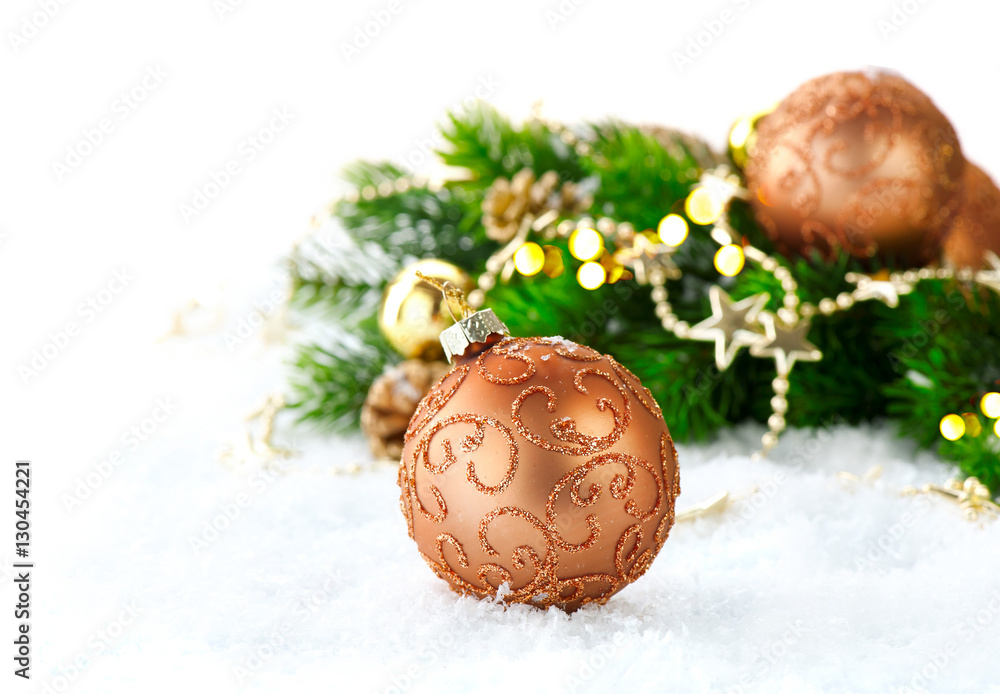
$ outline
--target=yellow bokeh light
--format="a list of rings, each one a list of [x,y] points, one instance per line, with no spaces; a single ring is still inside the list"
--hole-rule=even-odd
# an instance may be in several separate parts
[[[595,262],[585,262],[579,269],[577,273],[577,279],[580,285],[586,289],[591,290],[596,289],[605,283],[607,275],[605,268],[599,263]]]
[[[545,254],[542,248],[537,244],[533,242],[529,242],[522,245],[517,251],[514,256],[514,261],[515,267],[520,274],[527,276],[531,276],[538,273],[543,267],[545,262]]]
[[[1000,418],[1000,393],[992,392],[983,396],[980,404],[982,412],[988,417],[993,419]]]
[[[964,413],[962,416],[965,426],[966,433],[973,438],[980,436],[982,432],[982,426],[976,414],[972,413]]]
[[[692,221],[700,225],[711,225],[720,217],[724,210],[724,205],[715,193],[705,186],[701,186],[692,191],[688,196],[685,202],[685,212]]]
[[[569,242],[569,248],[570,252],[576,259],[584,261],[589,261],[598,257],[604,250],[604,240],[601,234],[596,230],[589,228],[579,228],[574,231],[570,237]]]
[[[670,214],[662,218],[658,226],[658,236],[663,243],[669,246],[675,247],[679,246],[684,242],[688,235],[688,226],[686,221],[680,216],[676,214]]]
[[[565,269],[562,253],[558,247],[550,245],[546,245],[543,250],[545,259],[542,270],[548,277],[553,279],[562,275]]]
[[[942,418],[940,425],[940,430],[943,437],[951,441],[959,440],[965,433],[965,422],[963,418],[955,414],[949,414]]]
[[[733,126],[730,132],[729,139],[730,146],[735,149],[739,149],[744,148],[753,129],[753,118],[746,117],[738,120]]]
[[[732,277],[740,273],[744,267],[745,261],[744,253],[741,247],[733,244],[722,246],[715,255],[714,263],[717,270],[720,274],[728,277]]]
[[[997,437],[1000,438],[1000,420],[999,420],[995,423],[994,428],[994,432]]]

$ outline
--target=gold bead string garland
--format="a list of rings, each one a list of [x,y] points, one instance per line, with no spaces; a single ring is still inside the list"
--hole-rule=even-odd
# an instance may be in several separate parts
[[[844,278],[856,288],[812,304],[799,301],[797,282],[787,267],[751,245],[744,245],[728,225],[726,215],[731,199],[745,196],[746,190],[732,182],[734,174],[721,169],[706,173],[696,190],[710,209],[722,209],[711,222],[711,237],[720,244],[714,263],[722,276],[737,276],[747,260],[769,272],[782,287],[781,307],[774,314],[764,309],[770,297],[762,293],[734,303],[718,284],[710,289],[712,316],[692,327],[679,319],[669,301],[667,281],[681,278],[681,272],[671,258],[690,233],[686,219],[675,212],[665,216],[656,230],[637,231],[631,223],[607,218],[558,219],[558,214],[547,213],[521,223],[514,238],[491,257],[468,301],[461,309],[480,307],[497,281],[509,281],[515,272],[551,275],[548,264],[553,255],[543,242],[557,238],[570,241],[570,254],[582,263],[577,271],[578,282],[587,290],[633,276],[639,284],[650,286],[656,314],[663,328],[683,339],[716,341],[716,362],[721,370],[727,369],[741,348],[747,347],[755,358],[774,358],[777,373],[773,383],[772,413],[758,458],[775,446],[784,429],[790,373],[796,361],[820,360],[823,355],[807,341],[812,317],[848,310],[858,301],[879,300],[893,307],[922,280],[957,277],[964,281],[975,281],[1000,293],[1000,258],[987,258],[992,268],[981,272],[922,269],[882,276],[850,275]],[[950,480],[944,485],[929,484],[903,493],[933,493],[956,501],[969,521],[981,516],[997,517],[998,509],[985,486],[973,478],[964,481]],[[367,186],[343,196],[343,202],[373,201],[420,187],[435,192],[444,186],[419,176],[408,176]],[[267,463],[293,454],[271,442],[274,418],[284,403],[274,399],[257,415],[263,419],[263,432],[258,438],[247,437],[248,451]],[[732,496],[726,490],[677,513],[677,523],[728,510],[738,500],[757,491],[755,487],[745,496]],[[557,129],[560,140],[581,154],[588,154],[591,146],[566,128]],[[326,470],[326,474],[356,474],[372,468],[356,464]],[[534,273],[522,272],[516,255],[529,244],[535,245],[522,253]],[[227,461],[236,469],[240,464],[232,455]],[[292,467],[282,467],[282,474],[300,471]],[[702,225],[693,215],[693,202],[687,216]],[[563,268],[557,265],[551,272],[561,272]],[[301,472],[318,473],[316,467]]]
[[[606,253],[603,263],[587,258],[576,274],[583,288],[595,289],[606,283],[634,277],[639,284],[651,286],[656,315],[663,328],[683,339],[715,341],[724,348],[717,351],[717,368],[726,370],[740,349],[748,346],[753,357],[774,359],[777,373],[773,382],[772,414],[768,418],[769,431],[762,436],[758,458],[773,449],[785,427],[790,372],[796,361],[819,361],[823,356],[807,339],[814,315],[828,316],[852,308],[858,301],[877,300],[896,308],[900,297],[912,292],[919,281],[931,279],[956,279],[979,284],[1000,293],[1000,258],[987,251],[985,269],[920,268],[883,275],[848,274],[845,279],[857,288],[821,300],[815,305],[799,300],[795,278],[787,267],[750,244],[741,244],[726,220],[731,200],[747,198],[748,192],[738,184],[738,176],[725,166],[704,173],[685,201],[685,212],[696,224],[710,225],[710,235],[721,247],[715,258],[716,269],[724,276],[736,276],[747,259],[771,274],[783,289],[782,307],[774,314],[764,310],[743,313],[743,324],[729,320],[734,304],[720,286],[710,288],[713,316],[692,327],[678,318],[669,303],[666,281],[682,275],[670,257],[687,238],[688,224],[678,213],[665,215],[657,232],[637,232],[632,224],[607,218],[558,221],[558,213],[551,211],[537,218],[526,217],[514,238],[491,256],[467,302],[478,309],[498,281],[509,281],[516,271],[529,275],[540,271],[554,254],[528,238],[535,232],[542,240],[569,239],[577,231],[596,231],[615,245],[615,251]],[[351,191],[340,199],[347,202],[371,201],[417,188],[440,191],[444,183],[419,176],[404,176]],[[586,155],[591,146],[565,126],[543,120],[569,146]],[[543,256],[542,267],[518,268],[517,253],[530,244],[531,254],[522,254],[537,266],[539,251]],[[770,299],[765,293],[751,297],[751,306]]]
[[[467,304],[458,288],[453,288],[461,298],[454,297],[463,312],[479,307],[498,276],[507,281],[517,269],[513,258],[534,231],[543,240],[570,239],[574,233],[595,231],[601,237],[601,253],[570,252],[585,265],[595,263],[594,256],[613,257],[615,272],[606,274],[608,282],[634,277],[638,283],[650,286],[656,314],[663,328],[683,339],[715,341],[724,348],[716,353],[719,369],[726,370],[741,347],[749,347],[753,356],[775,358],[777,374],[771,385],[775,391],[768,431],[762,438],[763,448],[753,457],[762,458],[776,443],[785,426],[789,374],[795,361],[822,357],[805,339],[812,317],[850,309],[857,301],[880,300],[892,308],[923,279],[956,279],[975,282],[1000,293],[1000,258],[989,252],[986,257],[989,268],[981,271],[922,268],[883,276],[848,274],[845,279],[857,288],[813,304],[798,301],[796,281],[787,267],[751,245],[738,245],[735,233],[729,228],[725,215],[732,199],[745,196],[746,190],[732,186],[731,174],[723,170],[708,172],[694,192],[709,187],[723,200],[710,232],[721,248],[731,247],[775,277],[783,289],[782,308],[773,315],[762,308],[770,297],[763,293],[734,303],[720,286],[710,288],[713,316],[692,327],[679,319],[671,308],[666,280],[681,278],[681,272],[671,258],[690,232],[686,220],[673,212],[662,219],[658,232],[637,232],[632,224],[607,218],[556,221],[556,214],[525,221],[516,237],[492,256]],[[281,396],[274,396],[247,419],[261,421],[264,430],[258,437],[248,433],[245,443],[222,453],[219,459],[233,469],[270,465],[296,454],[271,442],[274,418],[285,406]],[[956,501],[969,521],[984,514],[995,518],[1000,508],[992,502],[989,490],[975,478],[905,488],[903,494],[933,493]],[[340,199],[347,202],[371,201],[417,188],[439,191],[444,185],[421,176],[406,176],[348,193]],[[749,493],[735,497],[724,491],[677,512],[678,523],[726,510]],[[354,475],[365,471],[358,463],[322,470],[316,466],[307,470],[281,463],[281,474],[306,473],[336,475]],[[990,415],[1000,404],[1000,394],[992,393],[995,398],[983,399],[984,413],[998,418],[997,426],[1000,430],[1000,410]],[[563,141],[578,147],[588,145],[564,134],[572,132],[564,129]],[[604,248],[603,239],[611,240],[615,250]],[[393,467],[397,461],[377,461]]]
[[[1000,258],[988,252],[986,258],[989,269],[976,272],[966,267],[957,271],[950,268],[923,268],[872,276],[849,272],[844,279],[857,286],[854,290],[823,299],[816,305],[799,301],[797,284],[788,268],[748,243],[742,247],[745,257],[773,275],[783,289],[783,306],[775,315],[763,310],[744,313],[745,324],[733,326],[724,337],[740,346],[749,339],[750,352],[754,357],[775,357],[777,376],[773,382],[772,414],[768,420],[769,432],[762,437],[762,449],[755,455],[762,456],[777,444],[778,437],[785,427],[784,413],[787,409],[788,376],[795,361],[818,361],[823,355],[806,341],[812,318],[818,313],[826,316],[849,309],[858,301],[879,300],[893,308],[899,306],[899,297],[911,293],[920,281],[934,279],[953,279],[976,282],[1000,293]],[[700,203],[694,206],[718,211],[713,220],[708,216],[699,217],[699,223],[713,223],[710,236],[724,247],[736,239],[726,220],[731,201],[736,198],[746,199],[746,189],[732,188],[731,172],[721,167],[703,174],[702,184],[691,193],[696,196],[713,195],[717,198],[714,204]],[[733,306],[724,291],[716,285],[711,291],[715,296],[712,318],[695,326],[689,332],[688,339],[719,339],[719,335],[710,333],[726,315],[725,309]],[[717,366],[722,370],[728,367],[735,352],[717,351]],[[755,305],[765,304],[769,297],[762,293],[753,298]],[[764,327],[764,338],[755,339],[751,336],[759,333],[757,326]]]
[[[362,201],[368,202],[407,192],[412,189],[426,188],[431,192],[439,192],[444,186],[444,182],[419,175],[404,175],[392,180],[385,180],[376,185],[369,185],[350,191],[329,205],[329,211],[332,215],[333,210],[339,202],[356,203]]]
[[[557,225],[558,213],[550,212],[536,218],[526,217],[514,238],[490,257],[477,281],[477,288],[468,297],[469,304],[476,309],[482,306],[486,295],[497,283],[509,281],[515,272],[525,276],[532,276],[542,272],[552,278],[565,271],[561,251],[545,243],[558,239],[568,241],[570,254],[582,263],[576,274],[579,283],[588,290],[634,277],[626,271],[630,266],[638,277],[656,276],[654,266],[660,266],[673,277],[675,269],[664,254],[653,233],[637,234],[631,224],[618,222],[605,216],[596,220],[585,216],[576,221],[562,219]],[[611,239],[619,248],[613,253],[607,248],[605,239]],[[532,231],[538,235],[538,242],[528,240]]]
[[[487,293],[499,282],[509,281],[515,272],[529,276],[543,271],[551,277],[563,272],[561,253],[529,239],[534,232],[541,240],[568,239],[576,232],[596,232],[613,244],[615,250],[605,249],[600,261],[573,253],[583,263],[576,274],[581,286],[591,290],[620,279],[635,278],[638,284],[651,286],[651,296],[662,327],[683,339],[717,341],[716,366],[725,371],[741,348],[748,346],[753,357],[774,359],[777,373],[773,382],[772,412],[756,458],[773,449],[785,427],[790,372],[796,361],[819,361],[823,355],[807,339],[814,315],[828,316],[852,308],[858,301],[879,300],[892,308],[923,279],[955,279],[979,284],[1000,293],[1000,258],[987,251],[985,269],[920,268],[881,276],[850,273],[844,278],[856,288],[813,304],[800,301],[792,272],[776,259],[739,239],[727,223],[727,213],[732,200],[749,196],[735,172],[724,166],[703,173],[699,182],[685,200],[685,214],[698,225],[710,225],[710,236],[721,246],[715,257],[716,269],[724,276],[736,276],[748,259],[772,275],[782,288],[782,306],[775,314],[757,307],[770,299],[765,293],[734,303],[720,286],[710,288],[713,316],[692,327],[680,320],[672,310],[665,281],[680,278],[681,272],[670,258],[690,232],[685,218],[673,212],[665,216],[656,231],[637,232],[631,223],[607,218],[559,221],[555,210],[524,219],[514,237],[490,257],[467,301],[474,308],[482,307]],[[421,176],[404,176],[352,191],[341,199],[347,202],[370,201],[420,187],[436,192],[444,185]],[[551,129],[564,144],[583,156],[592,153],[592,146],[565,125],[544,119],[537,112],[533,117]]]
[[[685,214],[697,224],[710,227],[710,237],[721,246],[714,263],[722,276],[737,276],[748,260],[772,275],[782,288],[781,307],[773,313],[763,308],[771,297],[763,293],[735,303],[718,284],[709,289],[713,315],[692,327],[679,319],[671,307],[666,281],[682,276],[671,256],[686,239],[688,232],[686,220],[673,212],[664,217],[656,234],[651,231],[637,232],[631,224],[609,218],[564,220],[555,226],[553,214],[542,220],[526,220],[516,237],[487,261],[487,269],[479,279],[479,288],[470,299],[472,306],[480,306],[499,275],[502,282],[508,280],[518,268],[517,251],[534,242],[528,239],[533,230],[544,238],[570,238],[573,233],[595,232],[615,245],[615,250],[606,254],[621,268],[629,268],[638,283],[650,286],[656,314],[663,328],[682,339],[716,341],[716,366],[721,370],[728,369],[739,350],[746,346],[754,357],[775,359],[776,375],[772,382],[772,412],[755,458],[763,457],[775,447],[787,424],[789,376],[796,361],[821,361],[823,353],[808,341],[812,318],[817,315],[829,316],[851,308],[860,301],[878,300],[893,308],[898,307],[900,297],[911,293],[919,281],[953,279],[976,282],[1000,293],[1000,258],[989,252],[986,257],[989,268],[977,272],[970,269],[922,268],[872,276],[849,272],[845,277],[856,289],[823,299],[815,304],[800,301],[797,282],[788,266],[738,237],[728,224],[727,215],[732,199],[745,199],[748,194],[733,171],[723,166],[704,173],[685,201]],[[584,255],[572,254],[584,262],[577,275],[582,287],[596,290],[609,276],[605,270],[596,282],[583,282],[583,268],[596,262]]]

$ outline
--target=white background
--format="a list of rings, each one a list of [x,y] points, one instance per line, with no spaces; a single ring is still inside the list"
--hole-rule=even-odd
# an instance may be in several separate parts
[[[877,22],[889,20],[896,2],[811,3],[762,0],[745,3],[583,2],[557,23],[558,3],[401,2],[400,11],[350,63],[342,50],[387,3],[244,2],[221,18],[212,0],[179,3],[69,2],[23,47],[4,46],[0,84],[7,101],[3,112],[0,274],[5,300],[3,391],[18,399],[19,425],[11,429],[22,455],[39,455],[45,432],[59,431],[61,439],[79,441],[99,422],[107,424],[131,413],[124,394],[146,371],[136,351],[160,333],[170,310],[225,281],[245,284],[259,278],[307,231],[309,219],[341,189],[336,173],[353,158],[412,160],[447,108],[472,96],[483,79],[500,84],[490,99],[514,116],[524,116],[538,98],[555,119],[616,117],[675,125],[722,145],[732,119],[776,100],[808,78],[834,70],[887,65],[928,92],[957,128],[966,155],[992,173],[1000,168],[995,85],[1000,60],[993,37],[1000,6],[985,2],[924,2],[900,29],[884,37]],[[103,287],[121,266],[137,279],[41,376],[25,386],[16,369],[48,341],[46,333],[77,317],[76,305]],[[268,123],[273,108],[286,108],[295,119],[203,212],[185,224],[179,208],[238,152],[241,143]],[[59,181],[52,167],[106,116],[115,129],[78,168]],[[735,20],[683,71],[673,57],[726,8]],[[138,85],[149,67],[159,67],[169,76],[123,121],[115,109],[116,99]],[[34,2],[6,2],[0,28],[15,32],[39,10]],[[53,465],[70,469],[97,451],[86,447],[53,455]]]
[[[338,170],[355,157],[415,161],[445,111],[490,84],[490,100],[519,119],[541,98],[547,116],[566,120],[614,117],[687,129],[721,147],[733,118],[769,104],[809,78],[831,71],[881,66],[896,70],[927,92],[956,126],[966,156],[991,173],[1000,173],[1000,138],[997,133],[1000,4],[985,2],[851,0],[820,3],[785,0],[690,2],[587,1],[486,3],[426,0],[343,2],[246,0],[232,7],[210,0],[152,3],[105,0],[54,2],[7,0],[0,11],[0,94],[4,95],[0,133],[0,332],[0,457],[5,478],[15,457],[34,460],[36,542],[52,592],[72,590],[71,574],[104,551],[100,525],[136,500],[126,474],[116,475],[79,514],[69,515],[61,499],[96,463],[122,447],[125,431],[155,410],[157,398],[175,398],[179,410],[133,458],[133,468],[172,478],[181,494],[186,475],[215,474],[214,453],[264,393],[281,388],[283,375],[259,338],[230,354],[224,332],[276,288],[275,269],[318,212],[343,188]],[[196,344],[161,340],[174,312],[194,297],[225,312],[225,328]],[[241,170],[203,212],[185,221],[180,207],[234,158]],[[293,118],[251,162],[246,160],[244,141],[268,125],[276,108]],[[108,285],[117,270],[133,278],[92,321],[80,306]],[[24,375],[35,351],[55,342],[71,320],[81,329],[36,375]],[[111,130],[69,174],[55,170],[104,118]],[[71,605],[85,611],[87,594],[65,599],[66,614],[51,614],[55,598],[41,582],[34,593],[40,606],[48,600],[52,628],[73,619]],[[123,119],[121,95],[138,88],[149,69],[165,75]],[[83,626],[64,644],[35,652],[49,666],[68,656],[89,627]],[[0,543],[6,557],[9,544],[6,511],[0,514]],[[676,56],[704,43],[690,65],[679,68]],[[136,563],[150,549],[131,547]],[[0,591],[4,615],[12,590]],[[0,644],[11,628],[5,616]],[[345,452],[329,462],[350,462]]]

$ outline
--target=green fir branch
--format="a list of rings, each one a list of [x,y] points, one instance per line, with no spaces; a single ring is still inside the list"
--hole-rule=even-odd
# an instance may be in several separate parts
[[[557,172],[562,181],[580,181],[585,175],[574,150],[546,125],[538,120],[530,120],[519,129],[493,107],[483,102],[478,102],[468,109],[450,114],[442,133],[448,145],[438,153],[446,165],[465,169],[468,177],[465,184],[472,190],[484,190],[498,177],[510,178],[525,167],[531,169],[538,175],[550,170]]]
[[[581,146],[569,146],[556,131],[536,119],[518,127],[487,104],[451,114],[443,127],[442,162],[464,170],[462,176],[440,188],[395,186],[404,170],[388,163],[359,162],[345,170],[345,178],[359,189],[373,188],[380,194],[337,203],[332,216],[344,236],[314,238],[291,256],[295,309],[309,312],[310,320],[336,329],[330,337],[300,346],[293,365],[293,406],[303,420],[340,432],[356,426],[362,403],[373,380],[398,359],[377,329],[377,305],[386,282],[400,268],[415,259],[433,257],[453,262],[476,277],[499,245],[485,236],[481,206],[484,193],[497,177],[509,178],[527,166],[538,175],[556,170],[562,182],[587,180],[597,184],[591,214],[631,222],[637,230],[654,229],[666,213],[683,213],[683,201],[704,171],[722,161],[701,141],[669,130],[612,123],[588,125],[576,131]],[[869,300],[830,315],[815,315],[809,338],[825,355],[819,363],[798,362],[792,375],[787,416],[790,425],[808,427],[891,418],[902,433],[957,464],[1000,492],[1000,461],[992,434],[946,442],[937,429],[944,414],[974,412],[977,398],[1000,384],[1000,296],[950,280],[923,281],[894,308]],[[627,278],[592,291],[583,290],[574,278],[580,263],[572,258],[563,239],[532,239],[560,249],[566,270],[558,277],[516,275],[487,293],[487,302],[517,335],[560,335],[614,356],[640,378],[656,397],[677,440],[704,440],[729,425],[749,419],[764,422],[770,416],[774,362],[742,352],[727,371],[715,368],[713,343],[682,340],[660,327],[648,289]],[[736,300],[764,292],[770,294],[769,311],[782,307],[782,287],[772,274],[751,265],[735,278],[720,278],[711,261],[718,246],[705,226],[691,225],[690,236],[673,257],[684,275],[667,283],[674,312],[692,326],[710,315],[708,288],[718,283]],[[844,254],[832,261],[818,257],[786,259],[770,241],[745,202],[733,201],[727,221],[738,235],[791,268],[801,300],[814,303],[854,289],[844,275],[880,269]]]
[[[372,316],[356,325],[353,334],[338,333],[325,340],[310,342],[299,347],[293,363],[292,395],[287,406],[297,413],[299,421],[332,433],[345,433],[358,428],[361,408],[372,383],[387,367],[401,360],[380,334],[376,319]]]

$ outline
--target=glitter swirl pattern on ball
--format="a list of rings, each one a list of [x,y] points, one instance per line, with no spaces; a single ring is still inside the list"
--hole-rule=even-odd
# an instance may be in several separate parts
[[[675,449],[658,404],[633,374],[610,357],[560,338],[508,338],[486,351],[463,360],[430,390],[416,411],[407,430],[399,473],[401,506],[410,534],[428,565],[457,592],[481,597],[495,597],[503,584],[502,600],[573,610],[588,602],[602,603],[645,572],[664,543],[674,520],[674,504],[679,491],[679,471]]]

